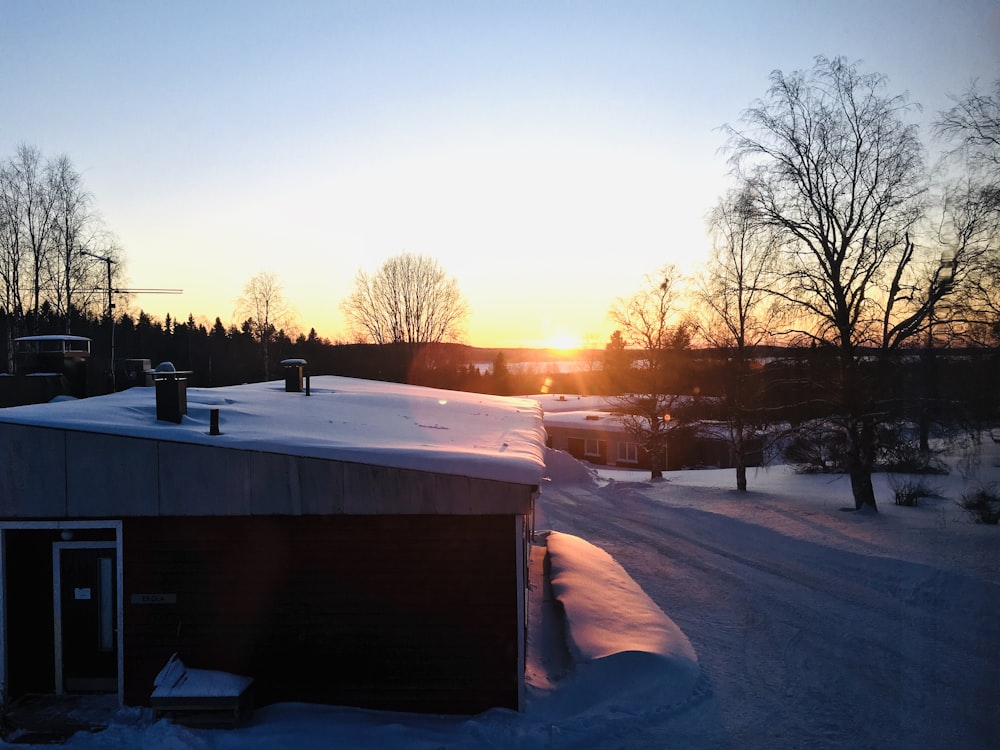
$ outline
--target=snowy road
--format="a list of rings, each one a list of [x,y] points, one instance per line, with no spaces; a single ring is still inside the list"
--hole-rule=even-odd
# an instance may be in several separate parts
[[[643,717],[627,735],[619,733],[620,747],[784,748],[993,748],[1000,737],[1000,586],[980,575],[892,556],[891,551],[912,543],[913,529],[889,519],[828,509],[815,514],[816,540],[774,531],[775,505],[767,505],[768,525],[754,523],[754,499],[746,498],[739,513],[733,513],[735,492],[719,503],[720,491],[647,482],[613,482],[608,485],[546,485],[537,508],[536,526],[578,535],[609,552],[679,626],[694,644],[703,672],[702,699],[671,715]],[[996,566],[997,545],[987,540],[985,548]],[[798,524],[813,511],[793,508]],[[725,506],[726,515],[708,510]]]

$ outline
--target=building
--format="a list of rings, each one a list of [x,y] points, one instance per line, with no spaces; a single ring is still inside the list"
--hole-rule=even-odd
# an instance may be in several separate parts
[[[594,464],[624,468],[650,469],[649,453],[642,447],[615,416],[613,408],[606,397],[544,394],[532,397],[542,406],[548,447],[568,453],[578,459]],[[679,427],[668,439],[662,466],[669,471],[700,467],[717,468],[731,468],[735,466],[735,454],[726,436],[726,425],[705,421],[696,421]],[[754,441],[749,461],[750,466],[760,465],[762,460],[762,441]]]
[[[14,372],[8,375],[0,374],[0,408],[33,403],[43,403],[57,396],[66,395],[81,399],[88,394],[88,364],[91,340],[85,337],[69,335],[39,335],[15,338],[13,356]]]
[[[253,676],[257,702],[303,701],[399,710],[470,713],[496,706],[518,709],[523,698],[526,569],[534,499],[544,470],[544,432],[537,402],[335,377],[312,377],[303,392],[287,392],[282,382],[188,391],[183,376],[158,367],[156,388],[134,388],[108,396],[0,409],[0,679],[8,700],[33,692],[115,691],[124,705],[148,705],[154,677],[175,651],[189,666]],[[176,420],[160,413],[155,395],[171,394]]]

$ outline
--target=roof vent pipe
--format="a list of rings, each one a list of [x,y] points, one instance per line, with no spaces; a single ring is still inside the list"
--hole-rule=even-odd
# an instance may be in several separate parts
[[[302,391],[303,387],[303,374],[306,364],[306,360],[297,358],[281,360],[285,376],[285,391],[298,393]]]
[[[193,372],[176,370],[172,362],[162,362],[154,369],[148,373],[152,378],[155,389],[156,411],[157,420],[181,424],[183,415],[187,413],[187,399],[186,395],[188,378]]]

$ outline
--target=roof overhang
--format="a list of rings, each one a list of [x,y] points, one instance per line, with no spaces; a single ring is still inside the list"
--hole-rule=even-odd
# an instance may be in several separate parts
[[[528,512],[544,471],[545,438],[540,409],[534,401],[333,377],[313,377],[310,395],[284,392],[282,384],[271,383],[188,391],[188,411],[180,425],[156,420],[154,388],[135,388],[109,396],[0,410],[0,512],[3,518],[83,518],[170,515],[330,514],[415,513],[483,514]],[[219,409],[222,435],[210,435],[210,411]]]

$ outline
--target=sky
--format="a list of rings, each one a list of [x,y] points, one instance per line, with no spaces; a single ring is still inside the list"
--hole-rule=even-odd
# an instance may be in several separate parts
[[[303,329],[337,341],[352,338],[339,308],[359,270],[374,271],[385,259],[403,252],[430,255],[457,282],[471,309],[463,340],[477,347],[544,346],[577,342],[603,347],[613,327],[607,312],[616,299],[637,292],[646,274],[669,262],[694,271],[709,251],[704,217],[728,186],[722,127],[766,92],[770,71],[808,69],[816,55],[842,56],[888,76],[892,92],[908,91],[926,124],[975,78],[988,83],[1000,74],[1000,2],[993,0],[880,0],[732,2],[526,2],[334,0],[327,2],[36,0],[0,0],[0,158],[11,156],[20,143],[34,145],[46,156],[69,155],[127,257],[127,284],[133,288],[182,289],[182,295],[136,295],[133,305],[156,315],[229,323],[246,280],[261,270],[276,273]]]
[[[892,478],[879,474],[874,479],[882,500],[879,514],[843,511],[850,495],[848,477],[797,474],[785,465],[750,472],[750,495],[735,494],[733,469],[667,472],[665,481],[649,481],[647,473],[588,467],[562,452],[548,450],[543,487],[537,503],[528,592],[527,705],[520,713],[497,709],[472,716],[432,716],[291,703],[258,707],[249,723],[238,729],[198,729],[152,718],[150,709],[94,710],[90,717],[110,723],[102,733],[79,732],[62,746],[71,749],[270,750],[277,747],[424,750],[664,748],[767,750],[777,747],[843,748],[848,747],[993,749],[1000,726],[994,691],[1000,675],[1000,560],[997,555],[997,527],[974,524],[955,502],[967,488],[1000,481],[1000,446],[986,439],[979,451],[947,453],[950,474],[923,479],[938,492],[910,508],[890,502]],[[186,681],[213,676],[188,663]],[[551,596],[542,578],[547,553]]]

